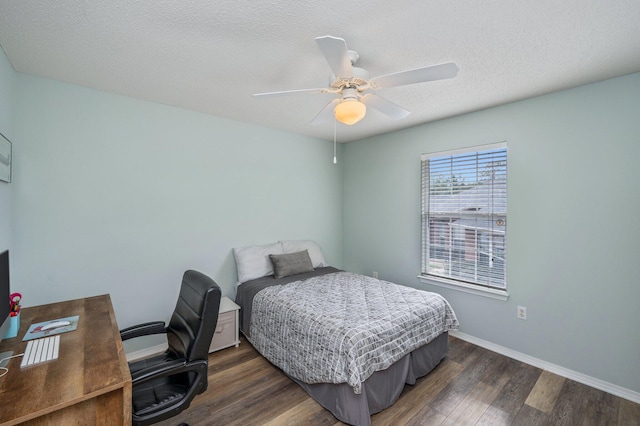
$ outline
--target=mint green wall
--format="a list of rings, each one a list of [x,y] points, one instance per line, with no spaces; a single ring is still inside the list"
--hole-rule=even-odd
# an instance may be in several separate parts
[[[13,95],[15,83],[15,73],[12,67],[1,48],[0,49],[0,132],[6,137],[13,142],[13,122],[12,118],[13,104]],[[11,248],[11,229],[12,207],[12,200],[11,196],[13,187],[11,184],[0,181],[0,252]],[[15,143],[12,149],[16,149]]]
[[[473,113],[349,144],[344,149],[344,268],[367,275],[377,270],[381,278],[443,294],[452,304],[460,320],[462,332],[566,368],[639,392],[640,388],[640,308],[640,264],[638,260],[640,232],[636,217],[640,206],[640,73]],[[505,302],[422,284],[416,277],[420,272],[420,154],[495,142],[508,142],[508,290],[511,299]],[[528,321],[515,319],[517,305],[527,307]]]
[[[26,306],[110,292],[121,327],[145,320],[165,319],[173,309],[182,273],[191,267],[209,275],[221,285],[224,294],[234,298],[236,273],[232,247],[275,242],[280,239],[312,239],[319,242],[329,263],[342,265],[342,174],[340,166],[332,165],[333,147],[331,143],[43,79],[17,73],[15,112],[15,137],[21,148],[15,160],[14,269],[14,282],[23,293]]]

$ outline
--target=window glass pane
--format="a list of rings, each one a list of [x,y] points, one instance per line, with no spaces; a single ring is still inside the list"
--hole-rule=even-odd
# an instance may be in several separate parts
[[[506,289],[506,226],[507,222],[506,201],[507,192],[506,175],[507,162],[506,148],[502,143],[499,147],[445,155],[423,156],[422,165],[422,244],[423,258],[422,273],[501,289]]]

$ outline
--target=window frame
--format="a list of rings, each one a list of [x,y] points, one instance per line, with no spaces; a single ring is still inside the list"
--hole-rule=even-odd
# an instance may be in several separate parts
[[[429,251],[431,247],[430,238],[431,227],[429,225],[429,207],[431,173],[425,179],[424,162],[436,158],[457,156],[463,154],[477,154],[484,151],[505,150],[504,159],[507,160],[508,153],[506,141],[439,152],[421,154],[421,274],[416,278],[425,283],[477,295],[503,300],[508,300],[506,269],[506,220],[507,216],[505,199],[504,251],[505,255],[503,275],[504,287],[493,286],[454,277],[437,275],[428,273],[430,256]],[[495,216],[495,212],[490,212],[490,217]],[[457,213],[462,216],[462,211]],[[507,178],[505,169],[505,180]],[[477,182],[477,177],[473,182]],[[425,185],[430,187],[425,189]]]

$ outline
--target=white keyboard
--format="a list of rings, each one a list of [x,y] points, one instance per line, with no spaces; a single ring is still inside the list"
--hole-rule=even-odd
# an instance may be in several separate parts
[[[20,365],[21,368],[30,366],[47,361],[54,360],[58,358],[60,339],[60,335],[51,336],[28,341],[27,346]]]

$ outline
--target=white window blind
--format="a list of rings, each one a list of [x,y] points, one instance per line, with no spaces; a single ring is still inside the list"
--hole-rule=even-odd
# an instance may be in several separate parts
[[[491,145],[446,153],[424,154],[422,159],[422,275],[444,278],[487,287],[506,290],[507,173],[507,152],[505,143]]]

